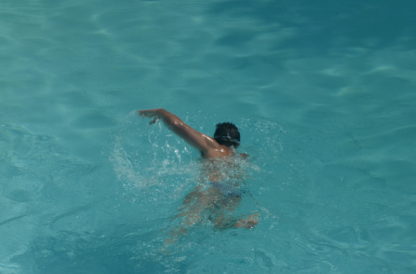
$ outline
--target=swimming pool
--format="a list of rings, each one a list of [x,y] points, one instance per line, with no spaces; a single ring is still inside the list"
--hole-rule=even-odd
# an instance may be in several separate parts
[[[325,1],[287,0],[149,1],[97,1],[3,0],[0,5],[0,239],[0,274],[113,273],[414,273],[416,269],[416,189],[415,184],[416,94],[415,5],[413,1]],[[239,126],[242,136],[241,151],[251,154],[246,185],[249,190],[236,214],[259,211],[262,220],[254,230],[215,231],[209,223],[197,227],[167,251],[163,249],[163,243],[183,198],[193,186],[198,175],[198,155],[159,124],[152,126],[135,114],[134,110],[164,106],[199,130],[212,135],[216,122],[231,121]]]

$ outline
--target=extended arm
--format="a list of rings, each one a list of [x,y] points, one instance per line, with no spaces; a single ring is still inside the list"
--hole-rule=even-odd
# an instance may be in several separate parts
[[[188,143],[198,149],[202,152],[205,153],[211,149],[215,149],[219,146],[217,142],[212,138],[192,128],[175,115],[163,109],[152,109],[148,110],[142,110],[137,112],[143,116],[153,118],[152,123],[156,122],[160,118],[168,127],[171,130],[186,141]]]

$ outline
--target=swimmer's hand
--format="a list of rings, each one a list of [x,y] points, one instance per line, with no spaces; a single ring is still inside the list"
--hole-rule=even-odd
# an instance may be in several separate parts
[[[153,124],[157,122],[161,117],[161,111],[163,111],[163,109],[151,109],[147,110],[141,110],[137,111],[140,116],[149,117],[147,118],[152,118],[149,124]]]

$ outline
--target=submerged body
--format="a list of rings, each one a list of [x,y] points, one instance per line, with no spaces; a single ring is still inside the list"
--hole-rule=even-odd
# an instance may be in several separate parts
[[[177,216],[182,218],[182,225],[172,233],[172,237],[168,241],[175,241],[178,237],[186,232],[188,228],[202,221],[205,217],[214,224],[214,228],[223,229],[235,227],[252,228],[257,224],[258,220],[257,214],[250,215],[243,218],[235,218],[229,215],[238,205],[241,201],[243,192],[241,188],[241,183],[243,178],[242,163],[247,160],[248,155],[237,153],[236,148],[239,145],[240,137],[238,130],[232,123],[226,123],[218,124],[214,139],[213,138],[197,131],[185,123],[177,116],[163,109],[140,110],[138,114],[154,119],[149,123],[153,124],[160,119],[174,132],[192,146],[196,148],[201,152],[202,160],[202,164],[200,182],[195,189],[185,196],[182,209]]]
[[[204,215],[214,224],[215,228],[222,229],[226,228],[242,226],[242,222],[237,223],[238,219],[233,218],[229,215],[238,205],[242,198],[244,191],[242,184],[243,178],[243,173],[241,169],[244,159],[236,155],[233,155],[225,158],[215,159],[203,159],[202,164],[200,181],[193,191],[186,195],[181,215],[185,217],[186,224],[191,225],[200,221]],[[251,227],[255,225],[254,220],[251,220],[250,226]]]

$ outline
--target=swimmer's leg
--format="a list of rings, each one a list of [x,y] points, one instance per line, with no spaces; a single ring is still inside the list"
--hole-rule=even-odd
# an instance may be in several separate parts
[[[184,200],[184,204],[183,213],[180,214],[180,216],[184,217],[183,222],[184,225],[191,226],[198,223],[202,220],[202,212],[208,209],[215,207],[219,198],[218,190],[213,189],[209,189],[201,192],[199,187],[197,190],[192,192],[186,196]]]
[[[203,201],[206,194],[205,191],[201,191],[201,187],[198,186],[192,191],[186,195],[182,203],[182,206],[179,213],[173,217],[176,217],[174,218],[183,217],[190,217],[191,219],[195,219],[203,209],[201,206],[202,205],[201,201]],[[188,221],[191,222],[193,221]]]
[[[169,238],[165,239],[165,244],[171,244],[175,242],[181,238],[182,236],[186,234],[189,228],[201,222],[202,218],[201,215],[205,208],[200,205],[196,205],[190,208],[189,208],[185,211],[177,215],[177,217],[183,217],[182,221],[180,226],[169,233]]]
[[[240,219],[234,224],[234,227],[239,228],[244,228],[251,229],[255,227],[258,224],[259,220],[259,214],[257,213],[249,215],[247,217]]]
[[[191,202],[195,202],[196,200],[200,199],[203,194],[203,191],[201,191],[201,187],[199,186],[192,191],[186,195],[183,201],[183,205],[187,205],[191,203]]]
[[[202,191],[198,188],[185,196],[184,202],[184,206],[180,213],[175,217],[183,217],[180,227],[172,231],[169,238],[165,240],[165,244],[170,244],[175,242],[182,236],[186,234],[189,228],[201,222],[202,220],[202,214],[205,210],[211,206],[212,201],[215,197],[214,193],[208,190],[206,191]]]
[[[231,197],[227,196],[223,196],[223,199],[216,203],[221,207],[217,207],[215,211],[211,211],[210,219],[213,223],[215,228],[222,230],[232,228],[247,228],[249,229],[254,227],[257,225],[258,221],[259,214],[258,213],[247,216],[243,218],[238,218],[232,217],[229,213],[233,211],[239,204],[241,200],[241,196],[233,196]]]
[[[251,229],[255,227],[258,223],[259,215],[257,212],[256,214],[252,214],[240,219],[233,217],[227,217],[224,215],[220,215],[216,217],[213,221],[214,225],[215,228],[221,230],[232,228],[244,228]]]

